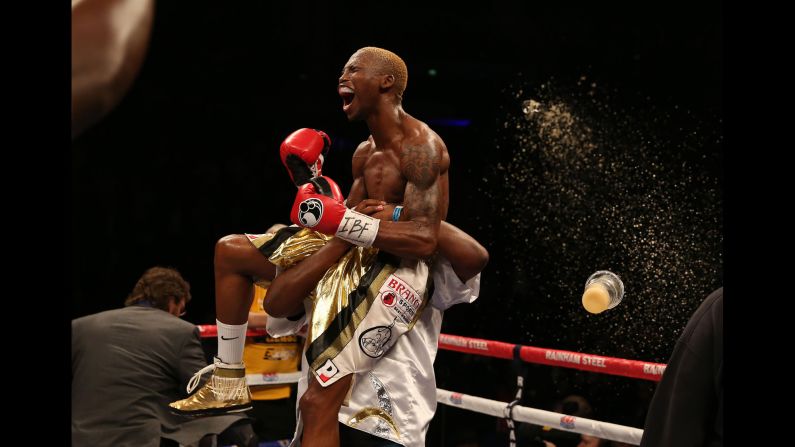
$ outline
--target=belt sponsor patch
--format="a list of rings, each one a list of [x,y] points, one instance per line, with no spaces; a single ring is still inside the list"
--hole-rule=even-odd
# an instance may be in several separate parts
[[[321,201],[314,198],[310,198],[305,200],[299,205],[298,218],[302,225],[309,228],[316,226],[320,221],[323,214],[323,205]]]
[[[422,303],[421,299],[418,293],[404,281],[392,273],[387,279],[382,286],[379,291],[382,303],[387,307],[392,309],[403,324],[410,324],[413,320]]]
[[[386,307],[394,307],[398,300],[394,292],[390,290],[390,291],[385,292],[381,295],[381,299],[383,303]]]
[[[359,344],[362,351],[368,356],[372,358],[378,358],[385,352],[392,337],[392,328],[394,325],[394,321],[390,326],[378,326],[368,329],[361,334],[359,338]]]
[[[335,364],[329,359],[319,368],[315,371],[318,376],[323,384],[339,373],[339,370]]]

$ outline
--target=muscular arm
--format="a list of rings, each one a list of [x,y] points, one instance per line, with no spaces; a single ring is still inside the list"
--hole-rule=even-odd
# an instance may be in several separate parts
[[[309,295],[331,266],[335,264],[351,247],[350,243],[338,238],[334,238],[327,244],[297,265],[279,274],[272,282],[269,288],[263,304],[264,309],[270,316],[284,318],[297,315],[303,312],[303,299]],[[382,202],[374,200],[366,200],[358,204],[356,211],[380,219],[390,219],[394,207],[385,210]]]
[[[329,268],[343,256],[351,246],[348,242],[335,238],[311,256],[292,268],[280,273],[273,281],[270,286],[263,305],[267,313],[273,317],[284,318],[300,314],[303,310],[303,299],[308,296]],[[347,199],[347,207],[353,207],[366,198],[366,188],[363,177],[364,167],[369,147],[366,141],[358,146],[353,156],[353,173],[354,181]],[[369,214],[375,211],[372,207],[358,210]]]
[[[297,265],[280,273],[271,283],[264,301],[263,306],[268,315],[279,318],[285,318],[303,313],[303,299],[308,296],[326,272],[351,246],[348,242],[334,237],[329,243]]]
[[[282,318],[300,314],[303,310],[303,299],[308,296],[326,272],[352,245],[340,239],[335,238],[317,252],[294,267],[278,275],[271,284],[265,299],[264,308],[269,315]],[[446,222],[441,221],[438,239],[439,252],[448,260],[461,281],[465,282],[479,273],[485,268],[489,258],[487,250],[472,237],[460,229]],[[382,224],[391,218],[395,206],[385,206],[383,210],[377,210],[373,199],[364,203],[360,203],[356,210],[383,220]],[[249,324],[253,325],[250,313]]]
[[[483,270],[488,262],[489,258],[488,252],[484,247],[468,234],[453,225],[443,221],[442,220],[440,228],[438,240],[438,252],[450,262],[454,271],[461,281],[465,282],[475,276]]]
[[[407,180],[404,196],[404,214],[407,220],[398,222],[382,221],[372,246],[404,258],[427,259],[435,253],[437,247],[439,228],[443,212],[446,208],[447,197],[440,185],[440,175],[442,168],[442,148],[430,143],[407,147],[402,150],[400,164],[401,172]],[[354,159],[354,177],[356,177],[356,163]]]

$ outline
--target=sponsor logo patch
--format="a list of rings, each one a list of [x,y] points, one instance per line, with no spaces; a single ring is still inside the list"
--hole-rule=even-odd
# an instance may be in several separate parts
[[[336,375],[339,371],[335,364],[329,359],[319,368],[315,371],[322,382],[324,383],[326,382]]]
[[[402,323],[406,324],[410,324],[413,320],[422,303],[420,295],[404,281],[392,273],[387,279],[381,287],[379,291],[383,303],[386,306],[393,309]],[[390,294],[394,296],[394,303],[388,305],[387,301],[391,301]]]
[[[372,358],[378,358],[384,353],[392,336],[392,326],[394,326],[394,320],[391,326],[377,326],[364,331],[359,338],[359,344],[362,351],[368,356]]]
[[[315,226],[318,224],[323,213],[323,205],[321,201],[314,198],[303,200],[299,206],[298,218],[302,225],[310,228]]]
[[[394,292],[390,291],[388,291],[383,293],[381,297],[383,304],[387,307],[394,307],[397,301],[397,298]]]

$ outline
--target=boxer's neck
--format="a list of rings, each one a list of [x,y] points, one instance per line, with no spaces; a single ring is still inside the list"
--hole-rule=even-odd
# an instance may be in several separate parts
[[[406,119],[409,115],[403,110],[401,105],[390,104],[379,108],[367,118],[366,122],[377,148],[386,148],[390,146],[390,143],[402,136],[404,132],[403,125]]]

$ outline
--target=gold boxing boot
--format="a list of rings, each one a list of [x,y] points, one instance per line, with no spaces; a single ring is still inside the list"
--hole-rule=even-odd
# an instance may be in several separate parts
[[[190,416],[213,415],[244,411],[252,409],[251,396],[245,375],[245,368],[243,364],[231,364],[223,363],[216,357],[213,364],[207,366],[196,373],[188,383],[187,392],[191,393],[198,385],[204,373],[212,371],[212,374],[202,387],[194,394],[184,399],[169,404],[171,411],[177,414]]]

